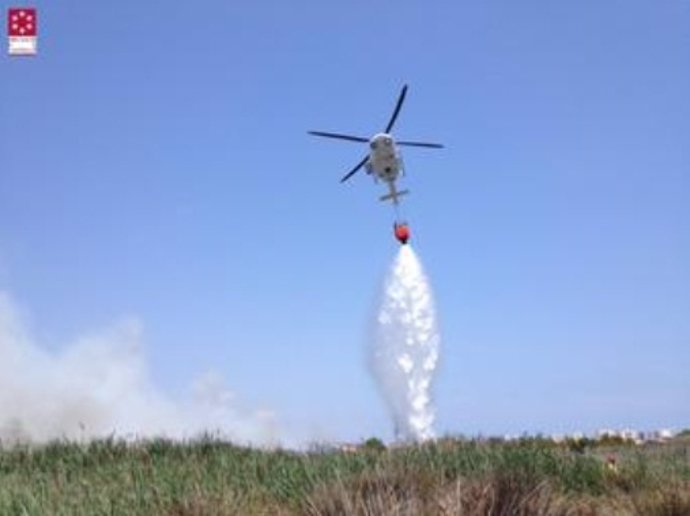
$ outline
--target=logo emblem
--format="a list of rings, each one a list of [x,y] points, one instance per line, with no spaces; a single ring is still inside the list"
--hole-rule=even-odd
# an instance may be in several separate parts
[[[37,51],[37,13],[35,8],[8,8],[7,24],[9,44],[9,55],[35,55]]]

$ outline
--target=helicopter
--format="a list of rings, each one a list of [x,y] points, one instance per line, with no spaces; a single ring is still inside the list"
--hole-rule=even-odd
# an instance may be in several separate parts
[[[443,148],[442,144],[412,141],[396,141],[391,132],[399,114],[407,93],[408,87],[406,83],[402,88],[392,114],[383,131],[374,135],[370,138],[337,133],[318,131],[307,131],[310,135],[369,144],[369,152],[346,174],[341,178],[341,183],[346,181],[363,168],[370,175],[374,175],[375,180],[380,180],[386,183],[389,189],[389,193],[380,197],[381,201],[391,201],[396,207],[399,203],[399,198],[409,193],[409,190],[398,190],[396,184],[397,179],[404,173],[404,169],[401,154],[398,147],[402,146],[432,148]]]

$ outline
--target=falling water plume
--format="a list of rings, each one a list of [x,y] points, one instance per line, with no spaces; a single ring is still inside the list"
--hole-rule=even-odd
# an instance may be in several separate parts
[[[372,351],[372,370],[392,415],[397,439],[405,441],[422,441],[433,437],[434,413],[431,396],[431,385],[438,360],[440,338],[438,330],[431,287],[418,258],[409,245],[402,245],[386,280],[380,307],[377,312]]]

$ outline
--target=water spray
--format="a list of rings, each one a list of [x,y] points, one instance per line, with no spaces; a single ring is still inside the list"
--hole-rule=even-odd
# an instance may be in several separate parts
[[[431,288],[421,264],[410,244],[401,245],[385,282],[381,304],[376,316],[371,359],[371,368],[393,418],[396,439],[403,441],[422,441],[433,437],[434,412],[431,395],[431,386],[439,355],[440,338]]]

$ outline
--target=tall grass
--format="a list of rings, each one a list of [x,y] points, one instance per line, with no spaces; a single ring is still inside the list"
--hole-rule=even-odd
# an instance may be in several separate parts
[[[483,442],[475,440],[445,439],[424,444],[387,449],[365,447],[356,452],[326,451],[298,452],[244,448],[207,438],[189,442],[145,441],[132,444],[112,439],[82,444],[58,441],[41,447],[20,446],[0,450],[0,514],[34,515],[163,514],[169,515],[296,514],[591,514],[690,515],[690,447],[684,443],[649,448],[627,447],[579,452],[541,439],[526,439],[515,442]],[[607,466],[603,458],[612,453],[618,458],[615,471]]]

